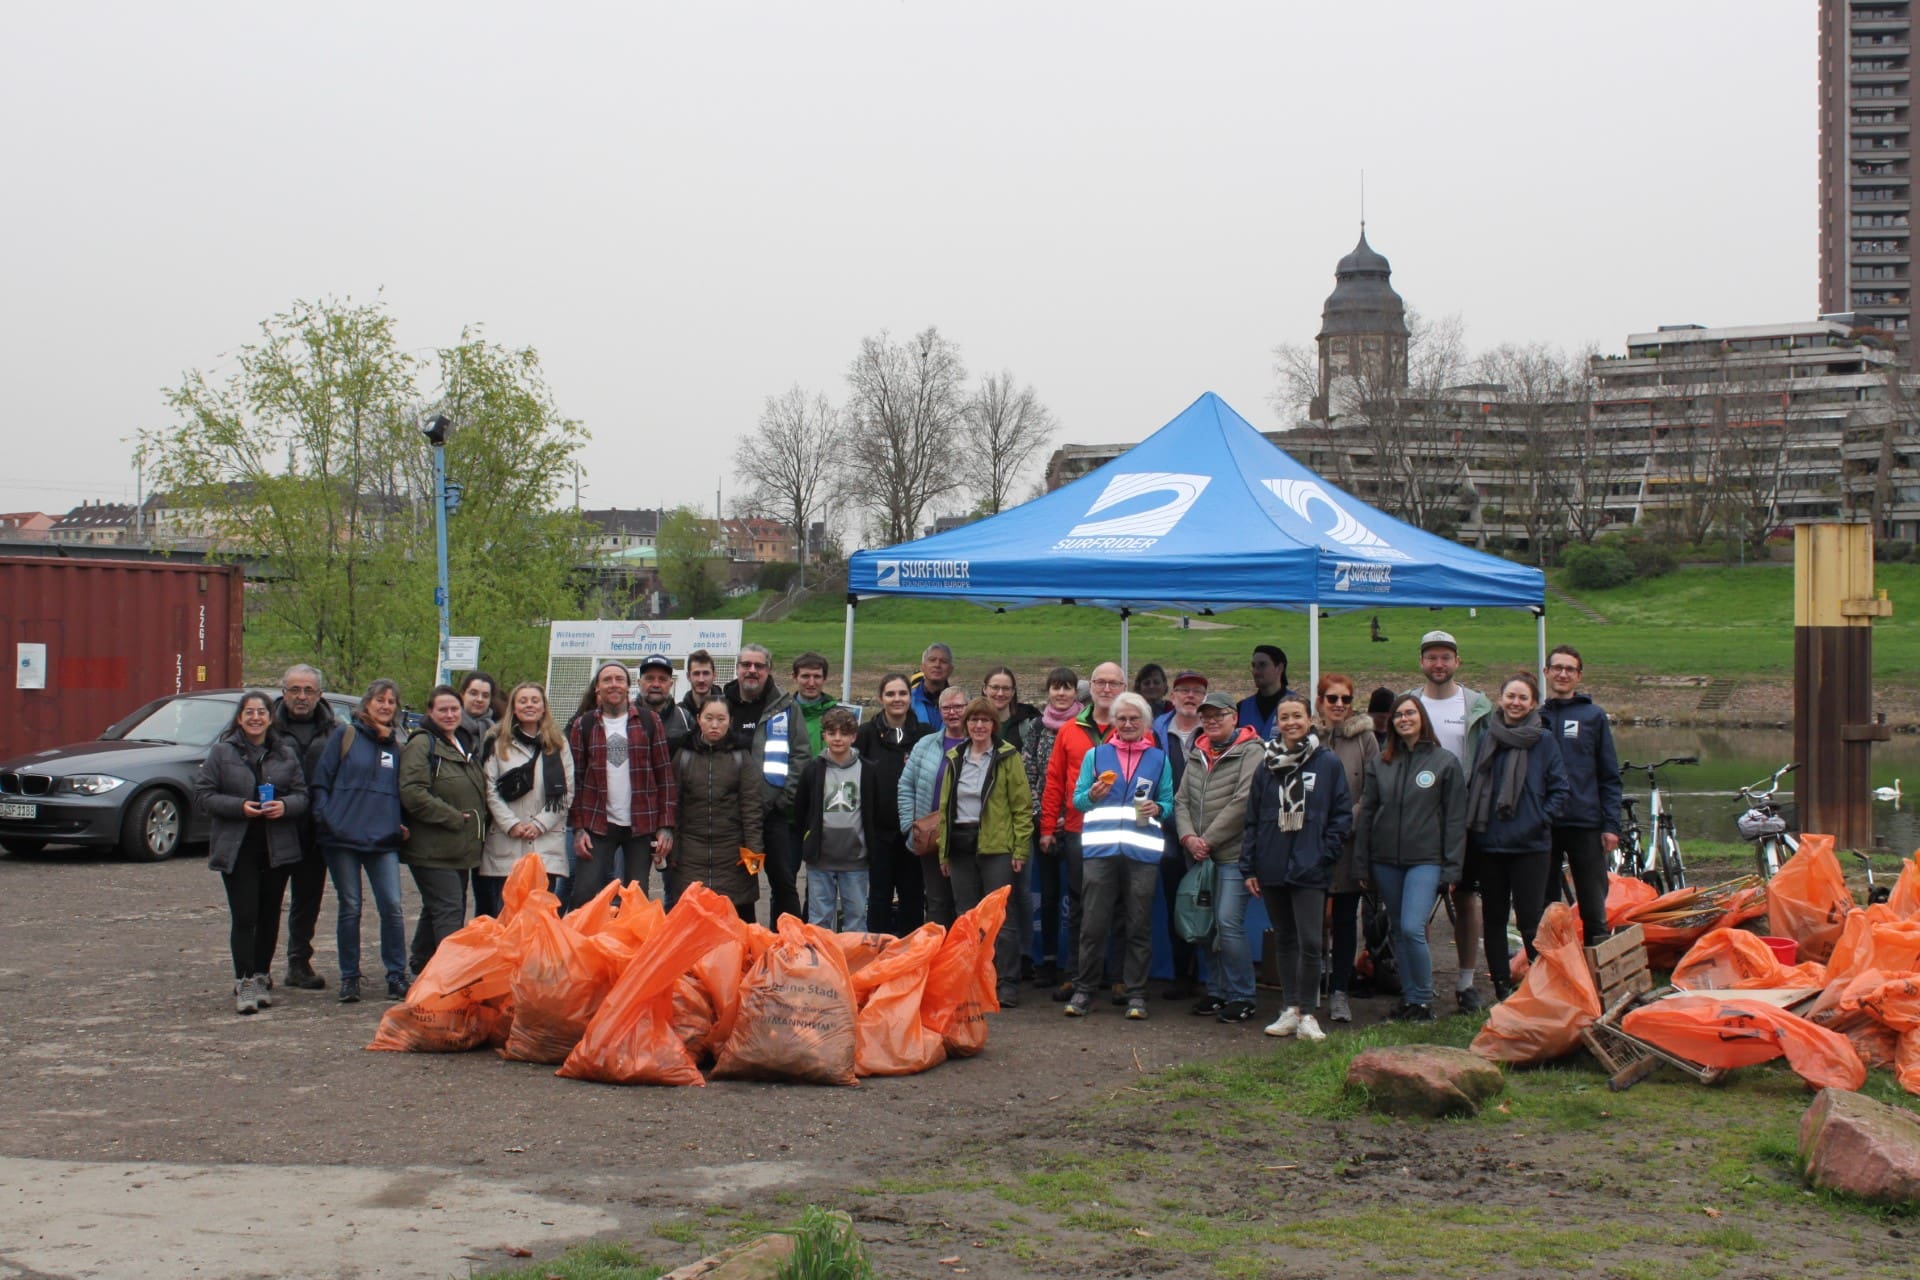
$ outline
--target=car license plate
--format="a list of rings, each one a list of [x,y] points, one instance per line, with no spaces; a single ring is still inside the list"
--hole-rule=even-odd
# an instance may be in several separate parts
[[[0,802],[0,818],[22,820],[34,820],[37,816],[37,806],[32,804],[5,802]]]

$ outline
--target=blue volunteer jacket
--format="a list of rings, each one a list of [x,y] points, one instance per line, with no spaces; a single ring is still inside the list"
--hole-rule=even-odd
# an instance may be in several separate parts
[[[1622,777],[1606,712],[1583,692],[1566,699],[1550,698],[1543,704],[1542,717],[1558,747],[1567,776],[1568,796],[1554,825],[1583,830],[1597,830],[1618,835],[1621,831]]]
[[[1243,832],[1238,870],[1240,877],[1256,877],[1262,887],[1327,888],[1333,867],[1353,826],[1353,806],[1344,766],[1337,755],[1322,744],[1302,765],[1305,809],[1303,826],[1295,832],[1279,829],[1279,790],[1275,774],[1263,762],[1257,766],[1247,808],[1247,823]]]

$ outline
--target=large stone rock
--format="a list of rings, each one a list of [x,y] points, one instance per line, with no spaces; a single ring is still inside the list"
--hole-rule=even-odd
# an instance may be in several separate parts
[[[1503,1091],[1505,1081],[1499,1067],[1466,1050],[1443,1046],[1409,1045],[1368,1050],[1356,1056],[1350,1064],[1346,1082],[1366,1089],[1373,1109],[1391,1114],[1433,1117],[1477,1113],[1481,1103]]]
[[[794,1236],[785,1234],[770,1234],[736,1246],[668,1273],[662,1280],[775,1280],[793,1252]]]
[[[1801,1119],[1799,1149],[1810,1184],[1889,1204],[1920,1204],[1920,1115],[1853,1093],[1827,1087],[1820,1092]]]

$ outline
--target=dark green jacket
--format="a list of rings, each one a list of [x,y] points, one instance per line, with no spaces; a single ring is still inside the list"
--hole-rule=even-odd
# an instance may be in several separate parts
[[[413,865],[456,870],[478,867],[487,831],[486,779],[481,768],[432,728],[412,735],[402,752],[399,773],[400,800],[409,835],[401,850],[402,861]]]
[[[1403,868],[1428,864],[1440,864],[1442,884],[1456,884],[1461,876],[1465,853],[1467,792],[1464,770],[1451,753],[1435,744],[1422,743],[1410,752],[1398,747],[1395,760],[1377,759],[1367,767],[1355,834],[1356,861],[1363,870],[1379,863]]]

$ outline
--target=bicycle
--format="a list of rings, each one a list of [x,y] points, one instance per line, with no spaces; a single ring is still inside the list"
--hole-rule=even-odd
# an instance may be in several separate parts
[[[1633,799],[1623,797],[1623,832],[1610,869],[1615,873],[1642,880],[1663,894],[1687,887],[1686,871],[1679,846],[1673,817],[1663,804],[1658,770],[1671,766],[1699,764],[1698,755],[1674,756],[1649,765],[1623,761],[1621,767],[1623,774],[1636,770],[1646,773],[1648,789],[1648,810],[1653,826],[1651,845],[1643,840]]]
[[[1776,770],[1769,777],[1741,787],[1738,793],[1748,806],[1736,821],[1741,837],[1755,845],[1756,872],[1763,881],[1770,881],[1783,863],[1782,850],[1790,857],[1799,850],[1797,837],[1789,830],[1790,824],[1785,808],[1773,800],[1783,778],[1799,768],[1799,763],[1791,763]]]

